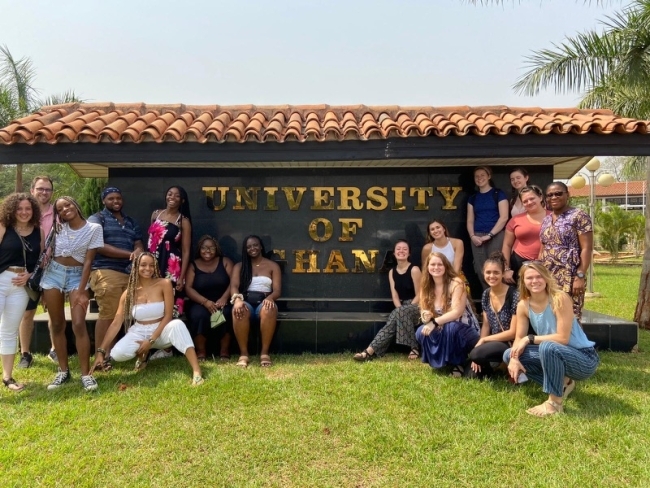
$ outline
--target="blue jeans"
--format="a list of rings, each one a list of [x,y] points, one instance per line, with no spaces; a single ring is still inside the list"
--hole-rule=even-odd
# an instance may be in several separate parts
[[[64,293],[70,292],[78,289],[81,281],[83,266],[64,266],[52,260],[44,272],[41,282],[41,286],[43,290],[56,289]],[[86,289],[90,286],[87,282],[85,289]]]

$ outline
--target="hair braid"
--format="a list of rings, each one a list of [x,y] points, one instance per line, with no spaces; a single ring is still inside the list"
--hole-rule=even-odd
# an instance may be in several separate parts
[[[157,259],[151,252],[144,252],[137,256],[132,265],[127,287],[124,308],[124,321],[125,331],[128,331],[133,322],[133,306],[136,305],[136,294],[139,282],[139,268],[143,256],[148,256],[152,258],[154,265],[154,272],[152,278],[160,278],[160,272]]]

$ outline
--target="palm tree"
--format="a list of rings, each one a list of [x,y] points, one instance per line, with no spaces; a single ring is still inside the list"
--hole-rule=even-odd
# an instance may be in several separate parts
[[[566,39],[560,44],[554,44],[552,49],[544,49],[533,53],[526,61],[528,70],[514,85],[515,91],[533,96],[543,89],[552,88],[561,93],[572,92],[585,93],[579,105],[584,108],[607,108],[623,116],[641,119],[650,119],[650,0],[634,0],[618,13],[602,21],[603,31],[589,31]],[[650,218],[646,218],[645,235],[645,249],[637,304],[634,319],[642,328],[650,329]],[[650,166],[645,158],[630,159],[632,167],[628,170],[638,170],[642,164],[646,166],[647,179],[650,184]],[[469,0],[473,4],[499,4],[505,1]],[[650,217],[650,205],[645,209]],[[605,0],[594,3],[605,4]],[[650,202],[650,190],[647,196]]]
[[[35,73],[31,59],[26,57],[16,60],[6,46],[0,46],[0,127],[5,127],[14,119],[25,116],[37,110],[42,106],[70,102],[80,101],[71,90],[59,96],[51,96],[41,101],[38,97],[38,90],[34,87]],[[22,164],[16,164],[16,178],[15,191],[23,191]]]

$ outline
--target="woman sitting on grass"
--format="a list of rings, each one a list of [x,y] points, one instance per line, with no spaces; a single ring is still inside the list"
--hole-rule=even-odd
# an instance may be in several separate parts
[[[377,334],[368,347],[360,353],[355,354],[353,358],[357,361],[366,361],[385,354],[393,339],[399,344],[405,345],[411,348],[408,359],[414,360],[419,357],[419,349],[415,334],[415,328],[419,322],[419,308],[418,304],[421,275],[420,269],[409,262],[410,248],[407,240],[399,239],[394,248],[394,255],[397,262],[396,266],[389,271],[389,278],[392,300],[396,308],[391,312],[385,325]]]
[[[116,361],[124,361],[137,357],[135,368],[141,371],[146,365],[146,358],[151,348],[162,349],[172,346],[185,354],[189,363],[193,370],[192,386],[201,385],[204,381],[191,337],[184,323],[178,319],[172,319],[174,296],[171,280],[161,278],[156,259],[152,253],[144,252],[136,258],[132,268],[127,289],[122,295],[115,318],[107,331],[102,344],[97,349],[93,370],[102,364],[106,351],[118,332],[124,321],[127,333],[111,350],[111,357]]]
[[[422,276],[419,299],[423,324],[416,330],[416,338],[421,345],[422,361],[427,363],[433,368],[441,368],[446,365],[453,365],[452,376],[459,377],[463,375],[468,353],[473,349],[479,338],[479,328],[477,319],[468,303],[467,291],[463,282],[454,270],[451,264],[442,253],[432,252],[424,264],[426,271]]]
[[[516,311],[519,300],[519,293],[514,286],[509,286],[503,282],[505,267],[505,258],[501,252],[497,251],[489,256],[483,267],[483,276],[489,287],[483,292],[482,299],[483,321],[479,340],[469,355],[471,363],[471,372],[467,376],[480,378],[493,373],[492,363],[501,363],[503,354],[510,346],[509,342],[515,338]]]
[[[504,353],[504,360],[508,365],[509,374],[515,382],[519,382],[519,376],[524,373],[533,380],[543,386],[543,391],[549,394],[548,400],[526,411],[531,415],[543,417],[561,413],[563,409],[563,401],[575,387],[575,380],[584,380],[593,375],[599,363],[599,357],[594,347],[594,342],[589,341],[573,313],[573,303],[569,295],[560,290],[555,280],[541,262],[524,262],[519,277],[521,300],[517,308],[517,324],[516,337],[513,347]],[[529,324],[535,333],[530,333]]]

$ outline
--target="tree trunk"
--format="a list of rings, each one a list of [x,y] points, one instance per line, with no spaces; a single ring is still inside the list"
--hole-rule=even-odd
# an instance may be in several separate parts
[[[650,329],[650,165],[648,165],[648,169],[646,187],[646,201],[645,244],[645,248],[639,288],[638,299],[634,317],[634,321],[638,323],[639,327],[645,329]]]
[[[23,192],[23,168],[22,164],[16,164],[16,174],[15,191],[18,192]]]

